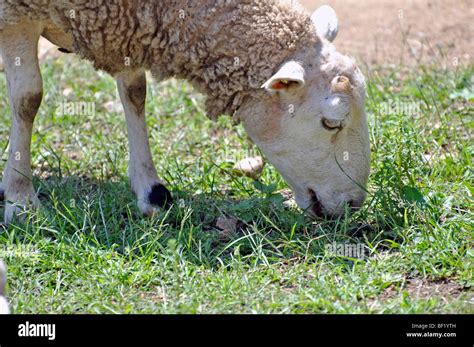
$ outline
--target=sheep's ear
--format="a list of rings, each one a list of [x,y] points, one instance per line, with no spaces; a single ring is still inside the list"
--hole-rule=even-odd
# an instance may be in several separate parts
[[[311,19],[318,35],[325,38],[331,42],[335,39],[338,33],[338,21],[337,16],[335,12],[329,5],[324,5],[320,7],[312,14]]]
[[[304,74],[304,70],[303,66],[299,63],[294,61],[289,61],[282,66],[279,71],[263,84],[262,87],[269,91],[277,91],[282,90],[284,91],[295,88],[301,88],[305,85]]]

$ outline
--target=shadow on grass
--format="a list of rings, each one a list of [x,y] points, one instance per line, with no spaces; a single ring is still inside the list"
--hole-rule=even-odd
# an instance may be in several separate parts
[[[275,263],[301,259],[310,262],[327,257],[327,245],[340,244],[363,245],[366,249],[365,256],[370,255],[376,245],[378,251],[390,249],[391,244],[401,242],[401,238],[393,229],[393,225],[382,225],[371,219],[368,207],[352,215],[347,215],[335,220],[313,220],[303,215],[302,211],[284,206],[284,197],[280,193],[263,194],[241,199],[233,199],[222,193],[196,194],[188,191],[171,189],[175,202],[170,209],[161,211],[151,218],[142,216],[136,205],[136,199],[124,177],[116,181],[100,181],[85,177],[71,176],[63,178],[52,176],[41,180],[35,179],[35,185],[38,189],[42,206],[41,210],[28,212],[23,222],[16,221],[4,230],[11,233],[16,242],[34,242],[39,238],[51,238],[67,244],[85,243],[99,248],[112,249],[123,256],[153,254],[158,260],[164,253],[174,252],[187,261],[200,265],[215,266],[227,265],[235,259],[251,263]],[[341,261],[350,263],[364,259],[355,259],[351,256],[340,255]]]

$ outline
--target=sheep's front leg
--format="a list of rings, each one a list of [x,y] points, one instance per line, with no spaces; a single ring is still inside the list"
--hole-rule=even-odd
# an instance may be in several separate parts
[[[37,46],[41,29],[34,22],[27,25],[18,25],[7,27],[0,32],[0,45],[3,57],[12,114],[12,124],[9,142],[9,152],[2,183],[3,194],[6,202],[5,209],[5,222],[9,223],[15,216],[20,214],[28,206],[38,206],[39,202],[32,183],[31,158],[30,152],[33,122],[42,99],[42,81],[37,56]]]
[[[158,177],[153,162],[149,144],[144,110],[146,95],[146,77],[144,71],[131,72],[121,73],[116,77],[119,93],[125,112],[129,144],[129,176],[132,189],[136,193],[138,200],[138,205],[142,213],[146,215],[151,215],[155,212],[157,207],[168,207],[172,202],[172,198],[170,193]]]

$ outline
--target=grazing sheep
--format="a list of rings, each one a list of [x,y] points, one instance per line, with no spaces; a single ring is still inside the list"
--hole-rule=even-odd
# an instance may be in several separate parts
[[[352,60],[336,52],[331,42],[337,34],[338,26],[334,11],[325,5],[310,16],[292,1],[254,0],[0,0],[0,40],[13,113],[9,155],[2,183],[7,201],[5,215],[7,223],[28,204],[37,205],[38,201],[31,181],[30,144],[33,122],[42,98],[42,81],[37,59],[37,40],[43,36],[66,51],[73,52],[93,62],[94,66],[115,76],[125,112],[130,150],[129,176],[132,188],[137,195],[139,208],[146,215],[152,214],[157,207],[166,207],[173,199],[156,174],[150,151],[144,113],[146,90],[145,71],[149,70],[158,81],[171,77],[186,79],[207,96],[206,111],[211,120],[225,113],[242,122],[251,139],[256,143],[293,189],[298,205],[316,215],[337,215],[343,213],[346,205],[356,208],[364,201],[364,189],[369,171],[369,139],[364,107],[364,78]]]
[[[9,309],[8,304],[4,296],[6,281],[6,272],[5,267],[2,261],[0,261],[0,314],[7,314],[9,313]]]

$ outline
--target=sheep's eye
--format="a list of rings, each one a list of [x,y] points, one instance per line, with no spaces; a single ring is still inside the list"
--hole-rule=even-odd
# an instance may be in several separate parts
[[[343,127],[343,122],[340,120],[336,120],[324,118],[322,118],[322,123],[323,127],[327,130],[337,130],[337,129],[341,130]]]

